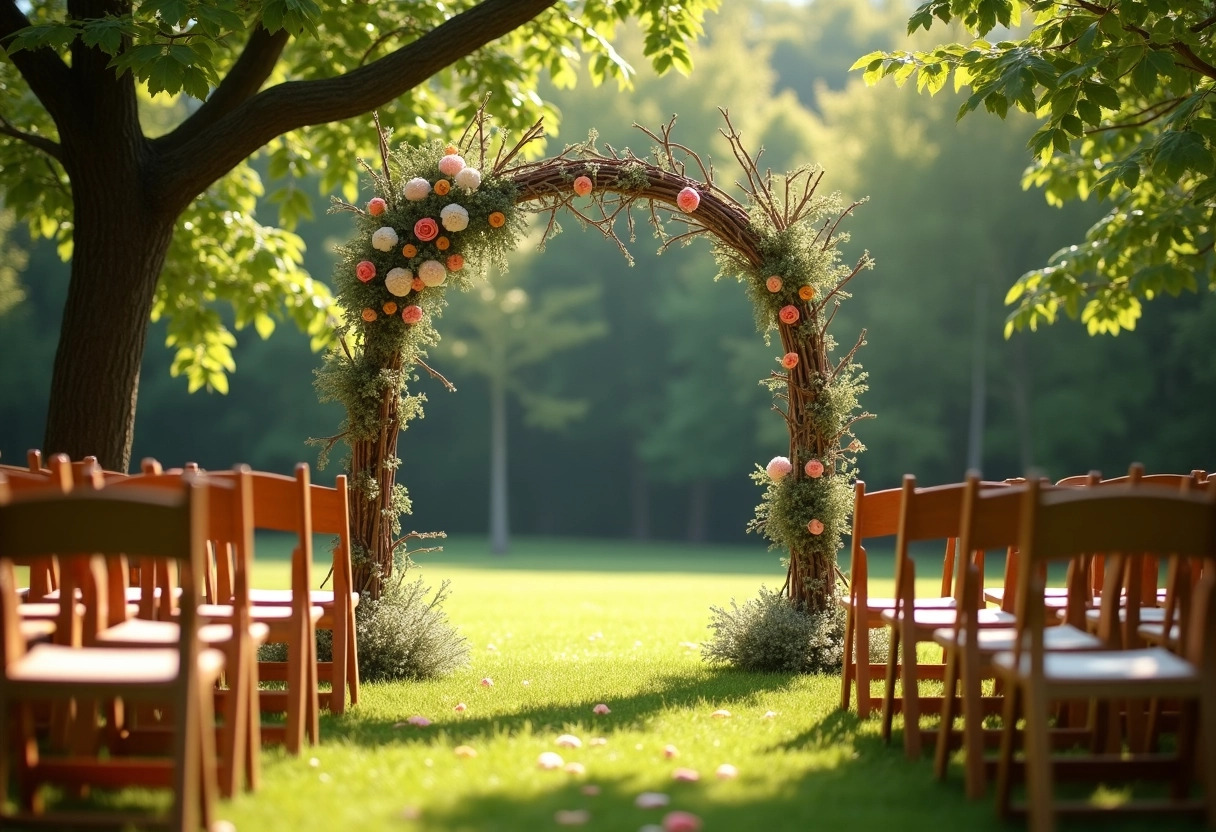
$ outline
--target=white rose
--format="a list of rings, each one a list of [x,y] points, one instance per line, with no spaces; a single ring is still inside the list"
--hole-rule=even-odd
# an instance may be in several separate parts
[[[413,277],[410,271],[406,269],[397,267],[390,270],[385,277],[385,286],[391,294],[397,297],[403,297],[411,291],[412,281]]]
[[[403,194],[406,199],[412,201],[416,201],[421,200],[427,197],[431,190],[431,186],[427,179],[419,177],[408,180],[405,184],[403,190]]]
[[[398,245],[399,239],[396,231],[391,227],[386,226],[378,229],[372,234],[372,247],[380,251],[385,252],[391,251]]]
[[[455,175],[454,180],[456,185],[468,192],[473,192],[478,188],[481,182],[481,174],[477,169],[469,167],[465,167]]]
[[[469,222],[469,216],[467,210],[458,204],[453,203],[446,206],[441,210],[440,215],[441,222],[444,228],[451,232],[458,232],[466,229]]]
[[[437,260],[427,260],[420,265],[418,269],[418,275],[426,287],[436,287],[441,285],[445,282],[447,273],[445,266]]]

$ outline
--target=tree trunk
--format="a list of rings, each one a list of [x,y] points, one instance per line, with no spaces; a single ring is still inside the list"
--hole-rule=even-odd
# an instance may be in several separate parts
[[[489,527],[491,550],[494,554],[507,554],[509,547],[508,457],[507,432],[507,396],[504,381],[499,373],[490,378],[491,431],[490,436],[490,494]]]

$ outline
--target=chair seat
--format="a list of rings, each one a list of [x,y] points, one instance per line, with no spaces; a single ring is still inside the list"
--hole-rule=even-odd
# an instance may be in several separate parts
[[[1003,603],[1006,593],[1005,587],[994,587],[984,589],[984,599],[989,602],[999,605]],[[1056,599],[1067,599],[1067,588],[1063,587],[1046,587],[1044,597],[1049,600]]]
[[[1168,640],[1164,635],[1164,622],[1141,624],[1137,629],[1138,636],[1154,644],[1166,643],[1172,645],[1178,644],[1181,638],[1181,627],[1177,624],[1171,625]]]
[[[1044,653],[1044,677],[1048,685],[1058,686],[1096,684],[1106,693],[1122,685],[1134,685],[1142,696],[1145,688],[1153,685],[1173,691],[1181,686],[1198,688],[1199,674],[1194,666],[1167,650],[1157,647],[1141,649],[1049,653]],[[1004,675],[1030,676],[1030,655],[1025,653],[1016,667],[1014,653],[1006,651],[995,654],[992,659],[993,666]]]
[[[98,633],[97,640],[103,644],[110,646],[176,644],[178,640],[178,625],[174,622],[132,618]],[[199,626],[199,639],[205,646],[223,646],[232,641],[232,625],[224,623],[210,623]],[[265,643],[269,629],[265,623],[252,623],[250,627],[250,638],[257,644]]]
[[[1101,650],[1104,646],[1101,640],[1095,636],[1070,625],[1064,624],[1059,626],[1044,628],[1044,644],[1047,651]],[[977,648],[982,653],[989,654],[1013,650],[1016,640],[1016,631],[1011,628],[1003,628],[981,629],[977,635]],[[956,644],[964,647],[967,642],[967,633],[950,628],[942,628],[934,632],[934,641],[944,646]]]
[[[141,687],[163,687],[178,678],[179,653],[176,649],[158,648],[78,648],[39,644],[9,666],[8,679],[15,685],[86,685],[99,691],[127,691]],[[224,654],[217,650],[204,649],[199,652],[199,675],[212,684],[224,667]]]
[[[23,640],[27,645],[49,640],[56,630],[56,623],[50,620],[33,619],[19,621],[19,630]]]
[[[293,608],[289,606],[254,606],[250,608],[250,618],[255,621],[269,623],[276,623],[289,621],[293,613]],[[221,621],[232,618],[234,608],[230,605],[212,604],[203,604],[198,606],[198,615],[202,621]],[[314,622],[322,617],[324,613],[323,608],[313,605],[310,609],[310,615]]]
[[[1164,624],[1165,607],[1139,607],[1139,619],[1141,623]],[[1086,621],[1090,624],[1096,624],[1100,621],[1101,613],[1099,609],[1086,610]],[[1120,621],[1126,621],[1126,608],[1120,608],[1118,615]]]
[[[957,626],[958,610],[953,608],[915,608],[912,614],[914,626],[923,629],[934,630],[938,628]],[[1011,627],[1016,621],[1016,617],[1012,614],[997,610],[977,610],[976,622],[979,627]],[[886,610],[881,614],[885,623],[895,624],[897,620],[895,610]]]
[[[916,598],[914,604],[916,609],[953,609],[956,605],[956,601],[952,598]],[[896,598],[872,598],[867,598],[867,608],[872,611],[879,612],[893,609],[896,605]]]
[[[293,602],[293,591],[288,589],[250,589],[249,594],[251,603],[255,605],[278,606],[290,606]],[[334,603],[334,592],[325,590],[312,590],[309,594],[311,603],[316,606],[331,607]],[[350,596],[351,605],[356,607],[359,601],[359,593],[351,591]]]

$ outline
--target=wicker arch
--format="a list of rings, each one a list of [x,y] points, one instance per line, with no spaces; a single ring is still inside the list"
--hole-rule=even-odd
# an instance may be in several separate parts
[[[548,217],[541,244],[555,231],[558,213],[568,213],[614,242],[627,259],[632,259],[616,228],[623,221],[631,235],[639,212],[660,237],[660,252],[702,235],[709,239],[722,274],[736,276],[749,291],[761,330],[777,332],[786,361],[766,380],[789,433],[788,454],[752,476],[766,491],[752,527],[788,553],[787,597],[814,613],[832,604],[840,573],[835,561],[851,508],[851,477],[861,445],[852,436],[852,425],[871,414],[859,411],[856,396],[865,387],[853,356],[864,343],[864,329],[845,353],[836,357],[829,327],[850,280],[873,264],[867,252],[852,266],[839,263],[840,224],[860,203],[843,205],[837,194],[819,194],[823,170],[808,166],[780,176],[760,169],[757,158],[745,146],[725,110],[722,133],[744,173],[742,202],[717,185],[713,172],[696,153],[672,138],[675,118],[656,131],[638,127],[656,146],[650,158],[596,147],[593,139],[540,161],[521,161],[521,150],[544,134],[539,122],[510,147],[502,143],[491,158],[486,117],[482,111],[455,147],[480,163],[480,174],[520,211]],[[320,441],[328,447],[341,438],[350,445],[352,545],[356,552],[355,585],[377,596],[400,548],[438,534],[400,531],[400,513],[409,503],[397,481],[397,437],[421,405],[404,391],[416,365],[447,386],[452,386],[418,354],[439,335],[416,329],[404,343],[398,330],[365,320],[347,323],[346,332],[358,334],[355,347],[346,338],[320,375],[323,398],[327,395],[326,376],[345,373],[365,382],[360,392],[327,393],[345,402],[349,414],[342,434]],[[379,193],[398,192],[386,135],[381,131],[382,170],[365,167]],[[339,272],[339,298],[346,306],[342,281],[362,249],[352,245]],[[360,214],[365,234],[377,223],[364,209],[335,199],[336,208]],[[689,211],[688,193],[696,194],[696,206]],[[671,222],[681,225],[679,234],[667,231]],[[352,293],[361,288],[347,277]]]

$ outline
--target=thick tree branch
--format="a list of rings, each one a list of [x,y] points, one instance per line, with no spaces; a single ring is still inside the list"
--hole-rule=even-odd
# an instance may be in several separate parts
[[[162,150],[171,152],[197,133],[210,127],[217,121],[257,93],[270,75],[290,37],[286,30],[280,30],[272,34],[259,24],[252,32],[240,56],[231,69],[201,107],[162,140]]]
[[[0,114],[0,133],[14,137],[32,146],[58,161],[62,161],[61,154],[61,148],[58,143],[41,136],[23,131],[17,128]]]
[[[71,84],[68,67],[51,48],[32,49],[6,54],[26,81],[33,92],[59,127],[61,134],[65,131],[65,124],[73,119],[73,108],[71,104]],[[30,21],[17,5],[16,0],[0,0],[0,45],[5,45],[15,33],[31,25]]]
[[[274,138],[295,129],[345,119],[368,112],[414,88],[459,59],[519,27],[552,6],[556,0],[485,0],[386,57],[334,78],[282,83],[259,93],[175,147],[156,147],[160,152],[158,179],[166,210],[178,210],[242,160]]]

